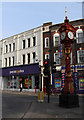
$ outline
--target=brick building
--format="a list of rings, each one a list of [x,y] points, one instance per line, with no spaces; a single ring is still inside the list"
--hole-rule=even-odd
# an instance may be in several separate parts
[[[62,24],[63,23],[52,25],[49,27],[49,31],[45,32],[44,30],[43,35],[43,57],[44,61],[46,59],[51,59],[51,67],[53,62],[56,62],[56,71],[58,72],[54,73],[51,72],[51,80],[50,82],[55,88],[56,86],[59,92],[61,88],[62,87],[64,86],[65,68],[65,63],[64,50],[63,52],[64,47],[65,46],[61,45],[60,40],[60,34],[58,30]],[[75,83],[76,80],[76,87],[77,91],[81,92],[79,93],[83,92],[84,88],[84,74],[83,76],[84,72],[84,19],[78,19],[80,20],[70,21],[70,23],[75,27],[76,31],[74,39],[74,44],[72,45],[71,60],[71,68],[73,80],[74,82],[72,83]],[[47,83],[46,82],[46,78],[44,75],[44,85],[45,87]]]

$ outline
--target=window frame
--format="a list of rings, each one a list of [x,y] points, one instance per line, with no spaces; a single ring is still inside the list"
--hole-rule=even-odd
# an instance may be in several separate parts
[[[14,65],[14,60],[15,60],[13,55],[12,59],[13,67]]]
[[[33,40],[33,46],[36,46],[36,37],[34,35]]]
[[[23,48],[24,50],[26,46],[25,45],[25,40],[23,40]]]
[[[9,66],[11,66],[11,57],[9,57]]]
[[[28,58],[28,64],[30,64],[30,53],[27,54]]]
[[[5,67],[7,67],[7,58],[5,58]]]
[[[54,52],[54,62],[56,62],[56,65],[60,65],[61,63],[60,56],[60,52],[56,52],[55,54]],[[59,57],[56,57],[56,54],[59,54]],[[56,60],[60,60],[59,61],[59,62],[58,64]],[[56,59],[56,58],[57,58],[58,59]]]
[[[54,47],[58,47],[60,45],[60,37],[59,33],[55,33],[53,37],[53,45]],[[56,46],[55,44],[55,40],[56,42],[55,38],[59,38],[58,40],[58,44]]]
[[[15,43],[13,43],[13,51],[15,51]]]
[[[23,59],[23,66],[25,63],[25,54],[22,55]]]
[[[81,54],[83,55],[81,56],[80,57],[80,52],[82,52],[83,51],[83,53],[84,53],[84,51],[84,50],[80,50],[77,50],[77,58],[78,64],[83,63],[84,63],[84,62],[82,62],[81,63],[80,58],[83,58],[84,56],[84,54]]]
[[[9,52],[11,52],[11,44],[9,44]]]
[[[49,37],[45,37],[45,48],[49,48]],[[48,46],[47,44],[48,42]],[[47,42],[47,40],[48,40],[48,41]]]
[[[33,63],[35,63],[36,53],[37,52],[34,52],[32,53],[33,57]]]
[[[84,40],[83,35],[84,37],[83,33],[84,34],[82,29],[79,28],[76,32],[76,43],[83,43],[83,38]],[[82,34],[82,38],[81,36],[82,39],[80,39],[79,35]]]
[[[30,46],[30,38],[28,38],[28,49]]]
[[[49,54],[45,54],[45,59],[49,59]],[[48,57],[47,58],[47,56],[48,56]]]
[[[6,53],[8,53],[8,45],[5,46]]]

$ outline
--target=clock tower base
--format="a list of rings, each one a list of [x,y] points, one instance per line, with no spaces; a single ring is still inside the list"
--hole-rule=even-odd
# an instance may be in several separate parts
[[[62,107],[68,108],[79,107],[79,98],[77,94],[63,94],[59,95],[59,106]]]

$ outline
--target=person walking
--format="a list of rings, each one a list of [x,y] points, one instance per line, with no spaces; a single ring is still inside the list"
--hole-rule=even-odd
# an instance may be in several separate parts
[[[20,85],[20,93],[22,90],[22,82]]]

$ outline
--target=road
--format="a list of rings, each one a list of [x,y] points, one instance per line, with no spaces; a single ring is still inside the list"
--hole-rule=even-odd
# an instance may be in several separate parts
[[[81,118],[83,113],[82,112],[82,105],[84,105],[82,102],[84,98],[80,97],[80,106],[79,108],[69,109],[59,108],[58,104],[59,102],[59,98],[58,96],[54,96],[50,97],[50,103],[47,103],[47,97],[44,98],[44,103],[39,103],[37,102],[38,98],[37,96],[33,96],[26,94],[21,94],[7,93],[3,92],[2,95],[2,118],[22,118],[20,119],[25,118],[60,118],[60,113],[62,118],[66,118],[71,117],[71,118],[75,117],[77,118]],[[73,113],[72,111],[73,109]],[[67,115],[66,113],[67,111]]]

